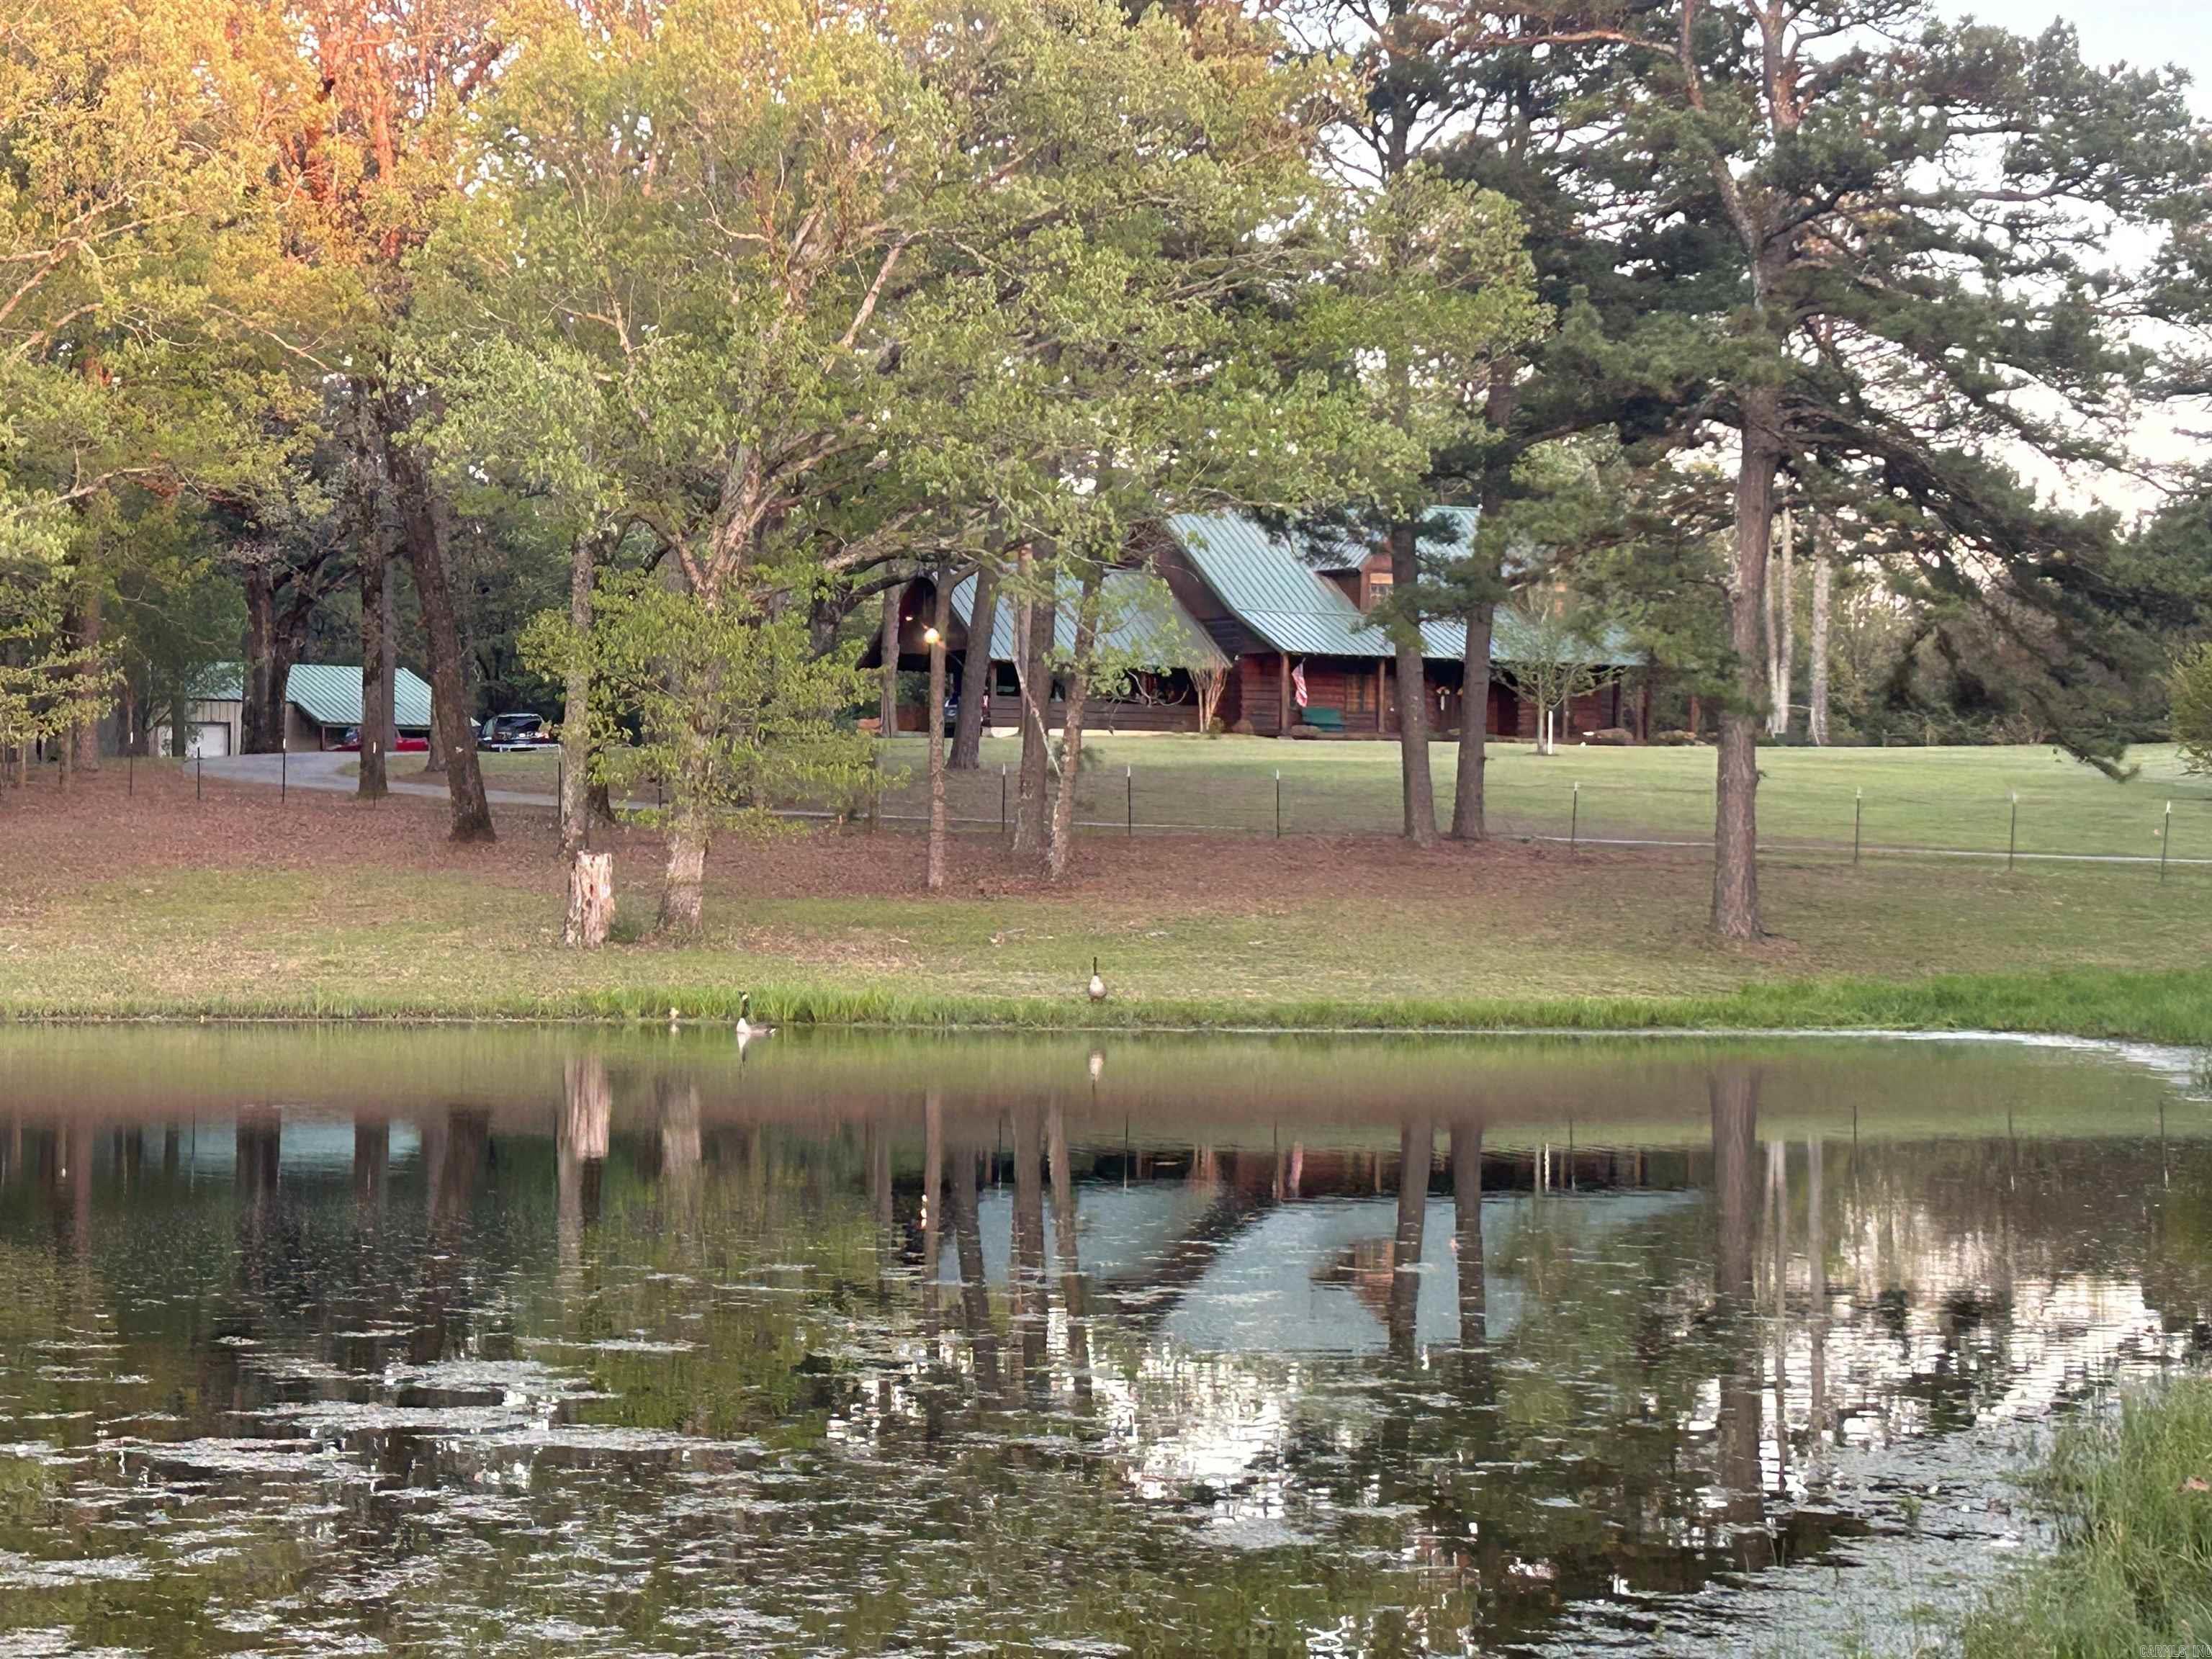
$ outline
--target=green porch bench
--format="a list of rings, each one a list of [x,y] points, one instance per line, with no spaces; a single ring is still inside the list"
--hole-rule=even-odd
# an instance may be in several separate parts
[[[1319,730],[1340,732],[1346,729],[1343,711],[1332,708],[1310,707],[1297,712],[1297,722]]]

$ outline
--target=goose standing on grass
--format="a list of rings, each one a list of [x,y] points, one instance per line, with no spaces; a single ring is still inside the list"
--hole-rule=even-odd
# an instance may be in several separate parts
[[[750,1018],[750,993],[741,995],[739,1014],[734,1028],[741,1049],[748,1042],[774,1035],[774,1028],[767,1024],[755,1024]]]
[[[1094,956],[1093,970],[1087,987],[1089,999],[1094,1003],[1103,1002],[1107,997],[1107,988],[1099,971],[1098,959]]]

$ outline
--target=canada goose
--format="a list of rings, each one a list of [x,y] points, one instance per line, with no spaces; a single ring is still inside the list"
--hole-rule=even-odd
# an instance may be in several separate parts
[[[1097,957],[1093,958],[1093,971],[1088,984],[1088,994],[1090,1000],[1095,1003],[1103,1001],[1107,996],[1106,986],[1099,972]]]
[[[773,1035],[774,1028],[765,1024],[755,1024],[750,1021],[750,993],[741,995],[739,1014],[734,1028],[741,1045],[748,1042]]]

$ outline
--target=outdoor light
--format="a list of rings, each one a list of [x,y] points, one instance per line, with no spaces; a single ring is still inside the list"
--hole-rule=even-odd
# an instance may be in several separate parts
[[[925,642],[933,647],[939,643],[942,637],[938,629],[932,626],[926,629],[923,637]]]

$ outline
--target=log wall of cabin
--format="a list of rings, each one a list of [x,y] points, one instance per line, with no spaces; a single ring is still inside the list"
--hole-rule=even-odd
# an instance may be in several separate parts
[[[1231,672],[1230,690],[1224,696],[1224,720],[1248,721],[1253,732],[1261,735],[1279,735],[1279,677],[1280,659],[1276,654],[1253,653],[1237,657]],[[1232,718],[1227,706],[1234,697],[1237,710]]]
[[[1618,681],[1572,701],[1555,736],[1563,742],[1591,732],[1616,727],[1634,727],[1632,702],[1624,682]],[[1537,710],[1534,701],[1520,698],[1512,734],[1534,741],[1537,735]]]
[[[1395,687],[1387,659],[1292,657],[1304,664],[1310,706],[1334,709],[1344,716],[1344,731],[1350,736],[1395,734],[1397,729]],[[1254,734],[1280,736],[1279,720],[1280,658],[1273,653],[1251,653],[1237,658],[1222,706],[1222,718],[1230,727],[1247,720]],[[1437,660],[1428,665],[1432,729],[1439,738],[1455,736],[1459,729],[1461,670],[1457,662]],[[1534,730],[1522,701],[1502,678],[1493,678],[1490,684],[1487,732],[1497,736],[1529,735]],[[1378,694],[1383,706],[1380,727],[1376,718]]]
[[[1085,732],[1196,732],[1199,712],[1194,691],[1182,673],[1146,676],[1153,695],[1112,699],[1094,695],[1085,702]],[[988,708],[988,729],[1012,731],[1018,721],[1019,704],[1018,682],[1012,663],[995,662]],[[910,732],[927,731],[923,708],[910,700],[902,703],[898,712],[899,731]],[[1055,735],[1065,727],[1066,701],[1057,694],[1048,702],[1045,718],[1048,730]],[[957,656],[949,661],[948,689],[952,696],[965,697]],[[927,672],[927,653],[900,659],[902,672]]]

